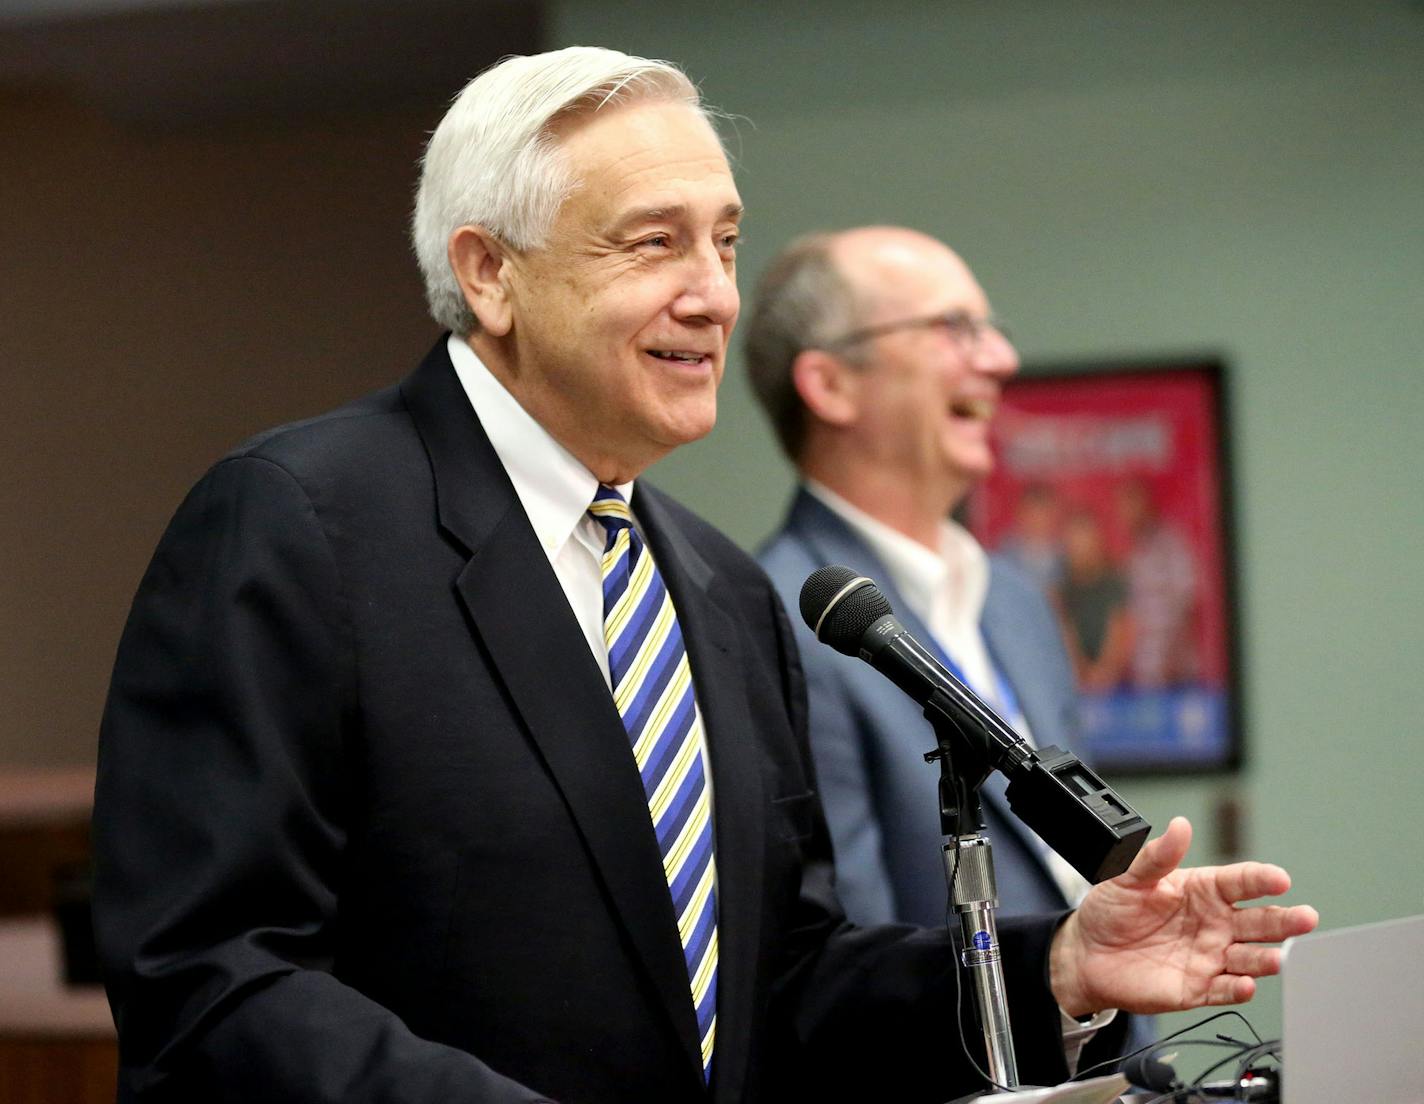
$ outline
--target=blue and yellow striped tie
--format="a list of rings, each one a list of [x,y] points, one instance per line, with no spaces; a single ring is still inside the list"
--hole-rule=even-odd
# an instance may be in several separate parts
[[[679,928],[700,1037],[704,1078],[709,1076],[715,1036],[718,945],[712,827],[702,750],[702,730],[682,636],[667,589],[632,523],[629,507],[617,490],[601,485],[589,510],[608,534],[602,560],[604,627],[614,699],[629,736],[647,799]]]

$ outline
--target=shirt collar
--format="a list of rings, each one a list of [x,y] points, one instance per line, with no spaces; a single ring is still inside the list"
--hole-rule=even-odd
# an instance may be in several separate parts
[[[988,558],[981,545],[964,527],[947,518],[940,523],[938,552],[895,530],[816,481],[805,480],[806,490],[843,520],[865,542],[890,573],[891,583],[916,615],[931,625],[942,618],[977,626],[981,617],[988,587]]]
[[[454,370],[514,488],[535,533],[550,560],[557,556],[584,517],[599,485],[598,479],[519,404],[462,337],[451,333],[446,344]],[[630,502],[634,483],[630,481],[615,488]]]

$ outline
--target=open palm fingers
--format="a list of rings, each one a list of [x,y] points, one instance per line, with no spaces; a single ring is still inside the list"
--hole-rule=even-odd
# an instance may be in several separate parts
[[[1309,906],[1262,906],[1236,910],[1232,925],[1232,935],[1238,943],[1275,943],[1290,937],[1303,934],[1313,929],[1318,919],[1316,911]]]
[[[1204,1003],[1210,1005],[1225,1005],[1245,1003],[1251,999],[1255,992],[1256,984],[1252,977],[1239,975],[1222,975],[1213,979],[1208,987]]]
[[[1283,894],[1290,888],[1290,879],[1286,870],[1272,864],[1257,862],[1242,862],[1214,869],[1217,893],[1226,901],[1239,902]]]
[[[1278,974],[1282,959],[1282,951],[1276,944],[1283,939],[1310,931],[1318,920],[1315,910],[1308,906],[1270,906],[1238,910],[1232,923],[1234,940],[1221,951],[1220,969],[1207,985],[1206,1002],[1213,1005],[1239,1003],[1250,999],[1255,990],[1255,978]]]
[[[1279,972],[1282,953],[1278,947],[1247,943],[1237,943],[1229,946],[1225,951],[1223,974],[1230,975],[1256,977],[1273,975]]]

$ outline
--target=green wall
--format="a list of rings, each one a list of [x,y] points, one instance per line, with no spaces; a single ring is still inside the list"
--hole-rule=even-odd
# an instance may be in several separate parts
[[[1315,903],[1327,928],[1423,912],[1424,680],[1414,666],[1424,652],[1424,379],[1424,5],[1396,0],[1150,4],[1098,2],[725,4],[703,7],[563,0],[553,21],[554,45],[601,44],[682,62],[714,103],[743,117],[731,142],[749,215],[740,276],[745,294],[774,249],[803,230],[876,221],[904,222],[942,236],[969,259],[1029,361],[1213,352],[1228,359],[1248,764],[1240,776],[1122,781],[1122,790],[1156,825],[1183,811],[1199,826],[1193,861],[1214,861],[1213,808],[1228,796],[1244,803],[1249,853],[1288,866],[1296,880],[1291,899]],[[733,359],[715,434],[658,465],[653,477],[751,547],[774,526],[790,482]],[[1248,1011],[1263,1031],[1279,1033],[1279,987],[1269,982]]]

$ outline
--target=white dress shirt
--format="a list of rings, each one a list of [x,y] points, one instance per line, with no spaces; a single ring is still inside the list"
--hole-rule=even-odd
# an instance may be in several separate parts
[[[607,536],[604,527],[587,512],[600,484],[597,478],[529,414],[484,365],[465,340],[452,333],[446,346],[458,377],[508,476],[607,683],[611,681],[604,631],[601,560]],[[633,482],[616,486],[626,501],[631,501]]]

